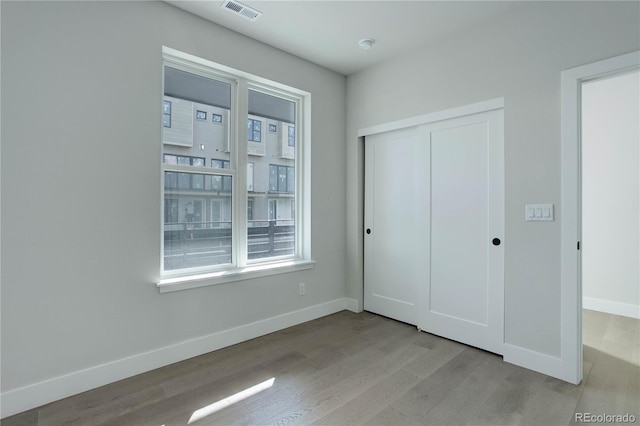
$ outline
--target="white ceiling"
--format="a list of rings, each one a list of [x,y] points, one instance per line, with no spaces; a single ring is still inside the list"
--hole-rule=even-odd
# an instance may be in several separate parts
[[[525,3],[518,1],[376,1],[319,1],[309,0],[287,1],[239,1],[264,13],[259,19],[253,22],[222,8],[222,0],[198,1],[166,0],[171,4],[220,25],[345,75],[353,74],[374,64],[471,26],[478,25]],[[358,41],[364,38],[374,38],[376,42],[372,49],[366,51],[359,48]]]

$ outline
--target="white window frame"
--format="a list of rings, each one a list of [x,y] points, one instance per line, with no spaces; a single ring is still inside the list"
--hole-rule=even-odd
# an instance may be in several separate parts
[[[161,265],[160,278],[156,285],[161,293],[212,285],[313,268],[314,262],[311,257],[310,172],[311,161],[310,154],[310,108],[311,104],[310,93],[163,46],[163,76],[165,65],[177,67],[186,71],[232,83],[232,94],[230,127],[231,169],[217,169],[182,166],[189,172],[212,174],[224,174],[232,176],[232,244],[233,248],[232,263],[228,264],[169,271],[164,271],[164,246],[160,250]],[[254,161],[248,155],[247,125],[248,113],[248,93],[249,89],[273,95],[296,103],[296,177],[295,206],[296,222],[295,251],[293,255],[251,261],[247,260],[247,202],[248,198],[247,183],[247,164]],[[175,165],[167,165],[161,162],[161,224],[164,225],[164,171],[176,169]],[[163,129],[162,114],[159,114],[159,127]],[[161,244],[164,244],[163,226],[161,226]]]

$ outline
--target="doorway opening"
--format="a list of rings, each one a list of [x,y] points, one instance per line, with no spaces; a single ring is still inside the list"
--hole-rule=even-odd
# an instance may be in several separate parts
[[[562,344],[561,348],[562,368],[562,379],[577,385],[582,379],[583,373],[582,319],[583,293],[582,281],[583,262],[581,246],[583,237],[582,185],[583,181],[582,158],[582,115],[583,85],[599,80],[629,73],[640,68],[640,51],[639,51],[563,71],[562,76],[562,141],[561,146],[562,208],[561,263],[561,328]]]
[[[581,165],[582,268],[583,308],[612,314],[640,319],[640,158],[640,68],[594,80],[583,82],[581,89]]]

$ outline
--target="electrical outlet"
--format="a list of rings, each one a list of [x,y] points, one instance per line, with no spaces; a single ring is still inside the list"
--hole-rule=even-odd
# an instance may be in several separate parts
[[[304,282],[299,284],[299,294],[300,296],[305,295],[306,291],[306,285]]]

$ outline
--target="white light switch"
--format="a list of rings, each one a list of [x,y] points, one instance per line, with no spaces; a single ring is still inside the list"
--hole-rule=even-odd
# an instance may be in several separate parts
[[[525,207],[525,221],[554,221],[554,204],[527,204]]]

